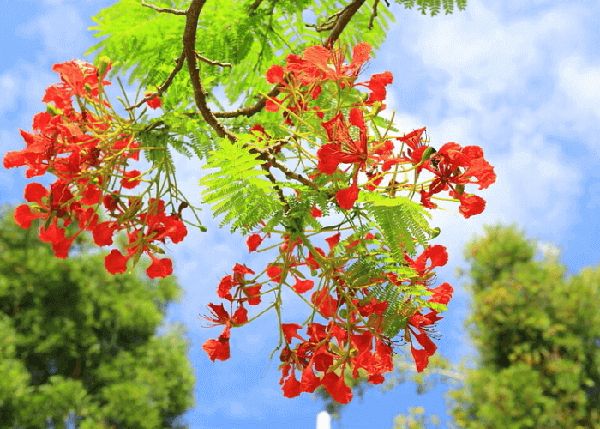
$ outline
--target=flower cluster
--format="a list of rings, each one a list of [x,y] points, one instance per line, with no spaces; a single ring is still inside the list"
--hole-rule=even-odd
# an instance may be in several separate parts
[[[427,244],[422,234],[412,236],[408,225],[391,225],[410,237],[403,244],[388,236],[388,230],[368,216],[375,203],[390,208],[404,204],[420,205],[420,210],[435,209],[439,193],[447,191],[451,200],[459,203],[459,211],[465,218],[482,212],[485,204],[482,198],[465,192],[465,185],[477,185],[484,190],[496,180],[493,168],[484,158],[480,147],[447,143],[438,150],[426,143],[424,127],[404,135],[392,135],[393,124],[381,117],[388,85],[394,80],[388,71],[359,82],[359,76],[370,55],[370,46],[362,42],[353,49],[350,64],[345,63],[342,50],[316,46],[306,49],[302,56],[289,55],[284,66],[274,65],[267,72],[267,81],[278,85],[279,95],[267,101],[266,111],[283,116],[281,128],[290,135],[286,139],[259,124],[252,127],[257,147],[284,162],[292,160],[302,167],[296,170],[312,180],[314,185],[287,194],[290,211],[281,231],[265,220],[260,229],[246,237],[249,252],[266,251],[278,246],[279,254],[260,271],[239,263],[220,282],[216,294],[230,305],[228,311],[223,304],[210,304],[212,315],[206,318],[214,325],[223,325],[224,329],[218,338],[206,341],[204,349],[212,360],[230,358],[231,328],[247,324],[272,308],[278,314],[280,335],[281,384],[284,395],[288,398],[323,387],[337,402],[346,403],[353,397],[349,379],[361,378],[372,384],[383,383],[385,373],[393,369],[393,352],[398,342],[408,343],[418,372],[423,371],[437,348],[431,337],[436,323],[452,297],[453,289],[447,282],[434,286],[435,269],[447,263],[448,255],[444,246]],[[311,314],[302,324],[282,319],[281,306],[291,295],[308,304]],[[254,315],[249,316],[248,309],[267,301],[265,296],[273,294],[273,301]],[[422,198],[417,202],[410,201],[418,192]],[[418,244],[423,250],[417,255]]]
[[[111,63],[103,62],[99,69],[88,63],[75,60],[54,65],[53,70],[59,74],[61,81],[48,87],[43,98],[48,110],[34,115],[32,132],[20,131],[27,147],[21,150],[5,153],[4,168],[27,167],[26,176],[30,178],[51,174],[57,179],[48,186],[38,183],[28,183],[24,192],[27,203],[16,207],[15,220],[22,228],[29,228],[36,219],[42,220],[39,235],[41,240],[50,243],[56,256],[63,258],[68,256],[69,250],[76,237],[85,231],[91,232],[95,243],[100,246],[112,246],[115,233],[124,232],[127,238],[125,252],[113,248],[105,259],[106,270],[114,274],[126,272],[128,259],[136,260],[144,253],[153,261],[147,270],[148,277],[164,277],[172,273],[171,259],[156,256],[162,252],[159,246],[168,239],[174,243],[181,241],[187,233],[186,228],[178,214],[166,215],[164,200],[145,196],[152,184],[138,195],[126,195],[127,191],[137,189],[147,178],[145,174],[131,167],[131,163],[139,160],[140,146],[129,129],[129,124],[118,116],[106,98],[103,87],[110,83],[104,80]]]

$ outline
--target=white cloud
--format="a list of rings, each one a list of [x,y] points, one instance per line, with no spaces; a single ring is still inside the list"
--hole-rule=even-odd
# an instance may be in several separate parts
[[[412,47],[427,67],[439,71],[448,77],[439,88],[451,104],[460,108],[484,109],[497,97],[504,97],[530,91],[532,77],[543,78],[550,53],[555,55],[573,47],[581,37],[579,29],[571,23],[578,20],[579,10],[562,7],[550,8],[536,15],[508,21],[504,20],[481,2],[470,2],[467,12],[456,15],[452,18],[419,28]]]
[[[28,22],[18,29],[19,33],[26,37],[32,38],[41,42],[44,48],[43,56],[48,57],[62,57],[72,55],[81,55],[88,46],[88,41],[86,26],[87,26],[76,7],[60,2],[52,2],[53,6],[49,7],[43,15],[39,15]]]
[[[573,56],[564,59],[559,65],[558,78],[560,88],[571,103],[570,107],[575,109],[582,113],[586,112],[600,119],[600,64],[591,64],[580,56]]]

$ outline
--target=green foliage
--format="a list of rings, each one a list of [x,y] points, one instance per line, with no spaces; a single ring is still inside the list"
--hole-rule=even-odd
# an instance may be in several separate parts
[[[212,205],[215,216],[223,215],[223,224],[230,224],[233,230],[240,229],[244,232],[251,231],[259,222],[269,218],[282,207],[272,183],[266,178],[265,171],[261,168],[262,162],[258,159],[258,155],[249,153],[243,146],[241,142],[233,143],[223,139],[218,148],[210,154],[207,167],[217,170],[208,174],[201,179],[201,184],[204,188],[203,197],[205,202]]]
[[[409,9],[410,9],[416,6],[423,14],[429,14],[432,16],[439,14],[442,10],[446,14],[453,14],[455,7],[462,11],[466,8],[467,0],[396,0],[396,2]]]
[[[308,46],[322,43],[329,34],[329,30],[317,29],[330,21],[345,6],[334,0],[266,0],[259,2],[252,0],[208,0],[203,8],[198,25],[197,52],[204,57],[232,65],[225,67],[199,62],[202,81],[212,103],[219,106],[225,97],[232,106],[249,106],[272,88],[265,78],[266,69],[274,64],[283,64],[288,53],[299,54]],[[89,50],[98,57],[106,56],[113,61],[113,73],[129,74],[130,83],[140,84],[141,93],[154,90],[166,80],[182,51],[181,38],[186,17],[156,11],[142,5],[142,0],[117,0],[115,4],[99,12],[94,18],[96,25],[92,28],[100,41]],[[192,120],[189,114],[194,105],[192,90],[185,63],[181,72],[177,74],[168,90],[162,97],[169,135],[162,135],[161,147],[178,149],[187,155],[205,156],[214,136],[203,121]],[[340,45],[348,49],[359,42],[369,42],[375,49],[383,42],[393,16],[384,2],[377,2],[377,13],[374,14],[374,0],[368,0],[353,17],[345,29]],[[225,121],[234,128],[260,123],[267,128],[275,128],[279,125],[277,116],[262,112],[252,118],[240,117]],[[156,6],[185,9],[190,1],[181,0],[149,1]],[[435,2],[425,2],[424,7],[433,13],[437,6]],[[154,143],[159,134],[147,136]],[[168,154],[156,154],[164,160],[168,160]],[[148,119],[144,114],[139,121],[147,123]]]
[[[135,274],[112,276],[105,272],[101,254],[87,254],[83,243],[76,251],[77,255],[65,260],[55,258],[45,244],[40,243],[32,230],[20,230],[6,214],[0,221],[0,374],[0,428],[34,428],[61,427],[68,421],[80,428],[154,428],[177,427],[177,419],[192,403],[193,376],[186,354],[187,345],[180,332],[172,331],[164,335],[157,335],[156,331],[164,321],[164,309],[180,292],[173,280],[154,282],[143,281]]]
[[[390,250],[390,253],[396,261],[403,261],[405,252],[413,255],[416,250],[416,246],[425,244],[428,240],[432,232],[428,219],[430,215],[421,205],[408,199],[403,197],[387,198],[377,194],[366,194],[363,198],[370,203],[368,210],[373,216],[377,227],[383,235],[384,239]]]
[[[437,416],[427,416],[423,407],[410,407],[408,415],[400,415],[395,418],[394,423],[394,429],[421,429],[439,427],[440,420]]]
[[[527,240],[515,228],[493,227],[486,230],[485,236],[472,242],[467,249],[473,295],[473,313],[470,319],[473,339],[479,352],[479,367],[466,372],[466,380],[463,388],[452,393],[456,403],[453,414],[458,426],[468,428],[532,428],[547,429],[572,428],[600,428],[600,317],[596,304],[600,299],[600,269],[588,269],[571,278],[565,278],[565,269],[552,258],[534,259],[534,243]]]

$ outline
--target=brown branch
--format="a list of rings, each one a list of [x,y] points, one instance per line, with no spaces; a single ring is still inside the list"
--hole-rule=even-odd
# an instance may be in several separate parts
[[[270,180],[272,184],[278,195],[279,200],[283,203],[284,207],[284,213],[287,214],[291,209],[289,204],[281,188],[277,182],[276,179],[270,170],[267,164],[262,164],[262,167],[265,172],[266,177]]]
[[[253,12],[258,9],[258,8],[261,4],[263,0],[255,0],[249,7],[249,9],[252,13]]]
[[[280,91],[278,86],[271,89],[265,96],[261,96],[260,98],[254,105],[238,109],[239,110],[231,111],[215,112],[214,115],[218,118],[234,118],[242,116],[250,117],[262,110],[265,106],[267,99],[276,97],[279,95]]]
[[[183,52],[177,59],[174,69],[170,73],[162,84],[157,87],[157,91],[149,94],[142,99],[137,103],[127,108],[127,110],[132,110],[139,107],[152,98],[157,95],[160,96],[169,88],[173,81],[175,77],[182,69],[185,58]]]
[[[209,107],[207,101],[207,96],[202,84],[199,71],[197,67],[195,46],[197,27],[200,13],[207,0],[192,0],[187,13],[183,37],[183,51],[188,65],[188,69],[193,89],[195,103],[203,118],[215,131],[219,137],[226,137],[233,142],[236,140],[235,136],[224,127],[217,119]]]
[[[323,45],[328,48],[332,48],[334,44],[338,39],[352,18],[357,12],[361,6],[365,3],[365,0],[353,0],[343,11],[338,17],[335,25],[331,33]]]
[[[185,16],[187,13],[187,11],[183,10],[168,8],[164,8],[158,7],[143,0],[141,2],[142,7],[143,6],[152,9],[160,13],[167,13],[169,14]]]
[[[196,58],[201,61],[207,64],[217,66],[229,68],[233,67],[231,63],[222,62],[214,60],[212,60],[208,58],[203,56],[197,52],[196,53]]]
[[[195,49],[197,26],[200,13],[207,0],[192,0],[186,16],[186,20],[183,37],[183,52],[188,65],[188,69],[194,93],[195,104],[206,122],[214,129],[218,136],[227,138],[232,142],[237,141],[237,137],[222,125],[207,104],[207,96],[202,84],[200,74],[196,64],[197,54]],[[256,148],[248,148],[251,153],[258,154],[260,159],[266,162],[264,168],[268,171],[271,166],[278,169],[287,177],[315,190],[320,190],[317,185],[302,175],[292,171],[278,161],[267,152]],[[350,13],[344,11],[334,29],[338,33],[332,40],[336,39],[344,28],[349,20],[365,0],[356,0],[347,8],[354,11]],[[250,108],[240,109],[236,112],[243,112],[230,116],[219,116],[223,117],[235,117],[245,114],[249,116],[261,110],[266,101],[267,97],[274,97],[280,92],[276,86],[269,93]],[[284,205],[288,206],[287,201],[281,190],[277,184],[277,191]],[[271,181],[276,180],[269,170],[267,176]],[[359,5],[351,9],[354,4]],[[220,112],[221,115],[229,112]],[[343,20],[346,23],[340,24]]]

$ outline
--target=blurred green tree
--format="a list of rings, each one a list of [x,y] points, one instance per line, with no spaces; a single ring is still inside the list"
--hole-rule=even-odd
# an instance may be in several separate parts
[[[452,414],[458,426],[471,429],[551,429],[600,428],[600,276],[600,268],[582,270],[580,274],[570,277],[565,276],[566,268],[557,262],[558,253],[550,247],[542,248],[543,258],[536,258],[536,245],[515,228],[498,226],[487,228],[485,234],[468,245],[466,255],[470,267],[468,272],[472,294],[472,314],[469,321],[472,338],[478,352],[477,368],[466,370],[463,386],[452,393],[455,404]]]
[[[180,415],[191,406],[194,381],[192,369],[186,355],[187,345],[180,327],[156,333],[163,323],[166,306],[178,296],[180,289],[173,279],[150,282],[134,274],[114,276],[105,273],[102,254],[85,253],[85,244],[80,243],[75,256],[66,260],[56,259],[45,244],[41,244],[31,231],[18,228],[4,209],[0,222],[0,428],[114,428],[141,429],[181,427]]]
[[[578,275],[567,277],[565,267],[558,263],[558,250],[549,245],[539,245],[529,240],[515,227],[495,226],[486,228],[484,235],[471,242],[466,249],[466,258],[470,266],[465,274],[469,277],[472,296],[472,313],[469,319],[469,327],[478,356],[475,367],[454,367],[442,357],[437,357],[424,373],[417,374],[410,368],[399,364],[395,379],[390,380],[391,386],[413,380],[421,394],[439,382],[458,387],[451,392],[453,427],[473,429],[600,429],[600,315],[598,304],[600,300],[600,268],[585,269]],[[409,410],[409,414],[397,416],[394,429],[420,429],[438,427],[436,416],[425,415],[425,410],[420,407]]]

